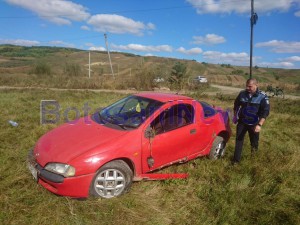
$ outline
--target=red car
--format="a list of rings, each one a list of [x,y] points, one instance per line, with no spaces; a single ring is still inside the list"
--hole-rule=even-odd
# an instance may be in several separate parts
[[[87,197],[91,195],[106,198],[116,197],[127,191],[133,181],[145,179],[155,179],[184,178],[185,174],[162,174],[153,172],[172,164],[191,160],[197,157],[207,155],[212,159],[217,159],[224,155],[226,143],[231,135],[228,112],[213,107],[206,103],[184,96],[172,94],[154,93],[149,92],[137,94],[126,97],[90,116],[81,118],[74,124],[64,124],[47,133],[41,137],[29,155],[28,166],[35,179],[44,187],[55,194],[73,197]]]

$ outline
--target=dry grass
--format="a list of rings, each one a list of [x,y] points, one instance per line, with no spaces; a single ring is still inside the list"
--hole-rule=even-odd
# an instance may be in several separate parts
[[[123,53],[112,53],[111,56],[113,65],[113,69],[116,79],[113,79],[108,61],[108,57],[106,52],[91,52],[91,79],[88,79],[88,51],[84,51],[73,49],[36,47],[26,48],[9,46],[10,50],[4,50],[8,46],[0,46],[0,85],[19,86],[36,86],[66,88],[90,88],[125,89],[150,90],[156,86],[151,79],[154,77],[162,77],[167,81],[170,75],[172,68],[176,62],[181,62],[187,66],[187,73],[184,79],[187,82],[192,77],[199,75],[205,75],[211,83],[239,87],[244,87],[245,80],[249,77],[249,67],[244,67],[216,65],[204,63],[200,63],[193,60],[182,60],[169,58],[151,57],[146,57]],[[253,76],[259,80],[260,86],[264,88],[269,84],[283,88],[285,92],[300,95],[300,91],[299,70],[290,70],[266,68],[257,68],[253,70]],[[34,73],[36,66],[42,64],[50,66],[51,71],[51,75],[36,74]],[[72,74],[66,71],[67,66],[72,65],[75,69]],[[171,86],[166,81],[160,86],[167,87]]]
[[[157,224],[161,225],[172,224],[278,224],[300,224],[300,192],[299,145],[300,130],[298,125],[300,121],[299,101],[281,100],[275,99],[271,100],[272,109],[270,117],[263,127],[260,150],[254,158],[250,155],[249,140],[246,141],[242,163],[238,166],[231,166],[230,161],[233,154],[234,136],[229,141],[226,155],[224,159],[217,161],[211,161],[206,158],[197,159],[191,162],[166,168],[164,172],[178,172],[189,173],[189,178],[185,180],[151,181],[139,182],[134,183],[129,193],[118,198],[109,200],[92,198],[82,201],[56,196],[35,183],[26,167],[25,161],[28,151],[40,137],[55,126],[40,126],[39,104],[41,99],[54,99],[59,101],[63,108],[70,106],[81,108],[86,101],[92,109],[104,106],[125,95],[113,93],[101,93],[66,91],[34,90],[0,90],[0,143],[0,224],[150,224]],[[209,97],[202,96],[201,99],[226,108],[232,108],[232,97],[223,98],[222,102],[218,97]],[[17,120],[19,127],[13,127],[8,124],[9,119]]]

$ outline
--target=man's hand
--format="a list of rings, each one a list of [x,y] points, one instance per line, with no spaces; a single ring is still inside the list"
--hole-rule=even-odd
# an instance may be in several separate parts
[[[233,124],[237,124],[238,119],[236,114],[235,114],[232,119]]]
[[[261,130],[261,125],[256,125],[254,128],[254,132],[259,133]]]

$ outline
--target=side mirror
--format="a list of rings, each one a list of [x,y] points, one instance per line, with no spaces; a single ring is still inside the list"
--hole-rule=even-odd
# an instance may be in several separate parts
[[[149,126],[146,128],[146,129],[144,134],[145,138],[149,139],[153,138],[152,139],[155,137],[155,133],[154,129]]]

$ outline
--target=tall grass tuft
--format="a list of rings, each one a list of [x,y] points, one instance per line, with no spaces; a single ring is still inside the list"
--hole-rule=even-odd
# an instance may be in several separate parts
[[[51,75],[51,69],[50,65],[43,61],[39,61],[36,65],[35,64],[31,72],[29,72],[40,76],[48,75]]]
[[[64,75],[71,76],[71,77],[75,76],[77,77],[82,75],[82,71],[80,65],[75,63],[66,63],[64,67]]]

